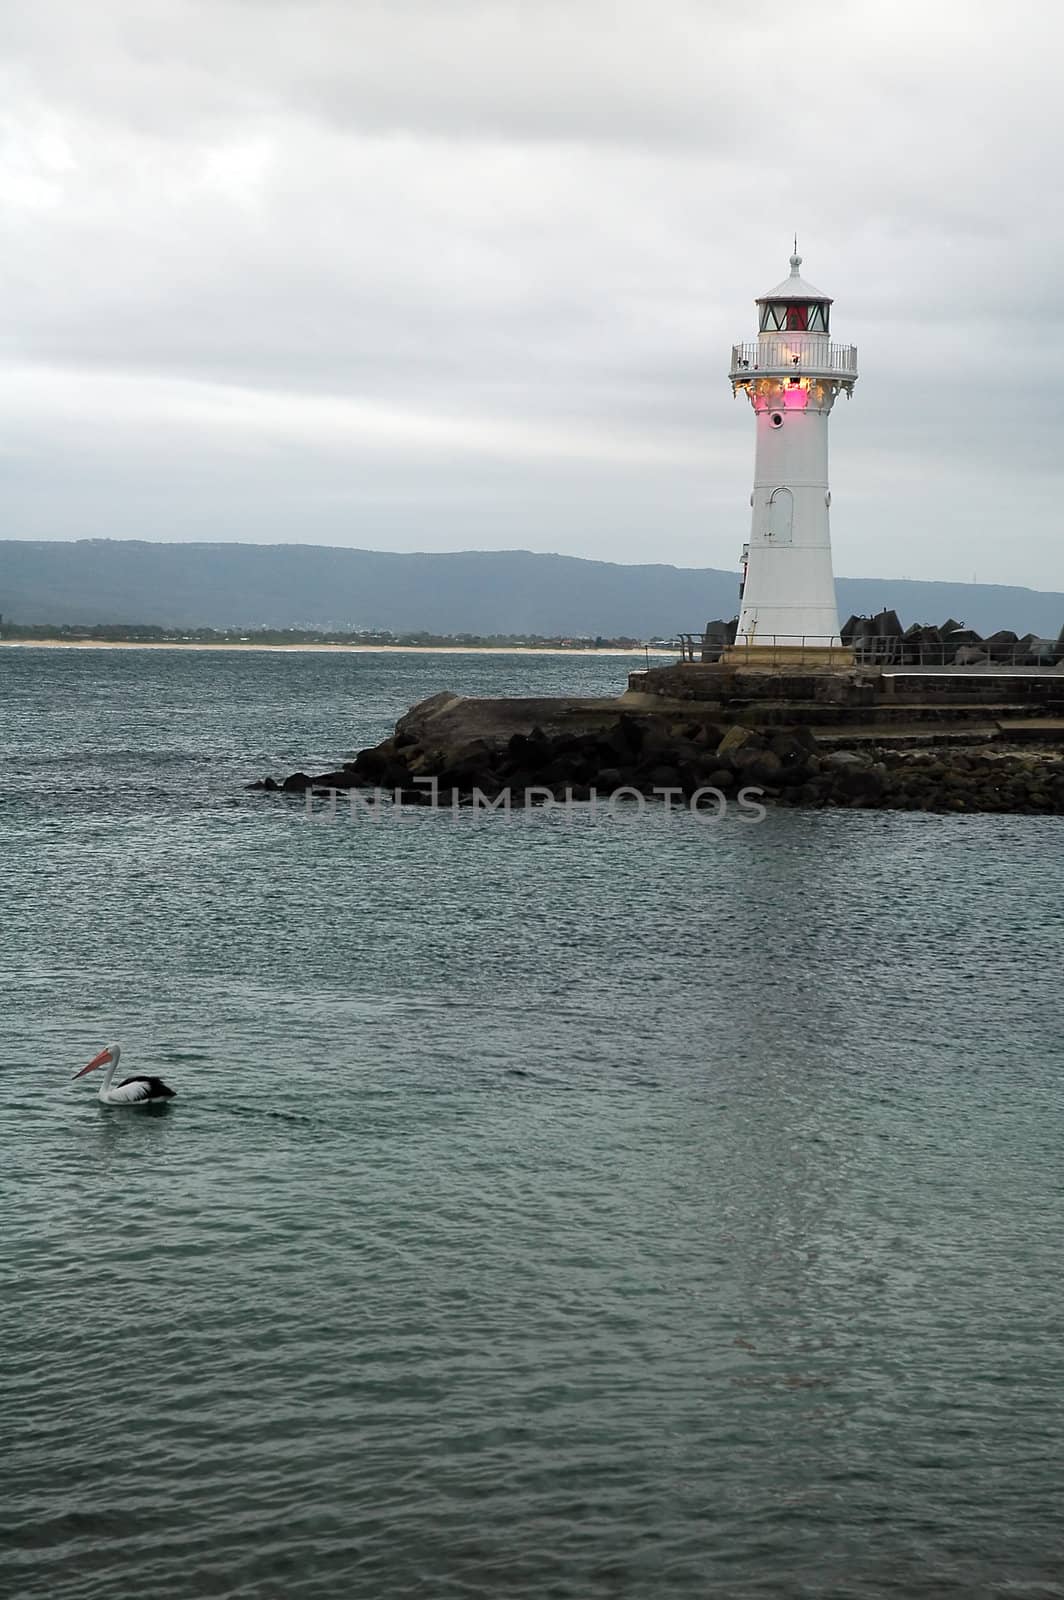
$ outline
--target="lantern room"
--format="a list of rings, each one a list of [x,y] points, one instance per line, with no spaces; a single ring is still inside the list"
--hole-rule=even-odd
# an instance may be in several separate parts
[[[829,331],[829,322],[831,299],[802,278],[799,271],[802,259],[796,252],[790,258],[790,276],[756,301],[759,311],[759,332],[763,334],[802,333],[826,335]]]

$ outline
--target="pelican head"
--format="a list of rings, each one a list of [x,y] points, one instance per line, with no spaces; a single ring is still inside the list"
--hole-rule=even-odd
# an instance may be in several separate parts
[[[72,1076],[75,1080],[100,1067],[112,1063],[117,1066],[120,1054],[120,1046],[112,1045],[102,1050],[85,1066]]]

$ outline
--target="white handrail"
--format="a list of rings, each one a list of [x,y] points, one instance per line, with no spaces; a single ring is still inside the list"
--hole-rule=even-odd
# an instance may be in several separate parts
[[[741,374],[759,372],[824,372],[857,375],[857,346],[830,343],[825,339],[813,339],[802,341],[761,341],[741,343],[732,347],[731,372]]]

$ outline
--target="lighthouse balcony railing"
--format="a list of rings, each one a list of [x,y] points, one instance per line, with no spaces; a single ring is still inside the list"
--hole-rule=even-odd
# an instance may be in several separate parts
[[[857,374],[857,347],[853,345],[834,344],[825,340],[812,339],[804,341],[754,341],[733,346],[730,375],[734,379],[763,375],[779,375],[812,374],[855,378]]]

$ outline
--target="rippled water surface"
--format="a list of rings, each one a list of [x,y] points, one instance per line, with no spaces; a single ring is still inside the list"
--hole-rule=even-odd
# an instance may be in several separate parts
[[[326,765],[385,733],[406,705],[445,686],[473,692],[611,692],[634,662],[590,659],[0,650],[0,972],[0,1593],[80,1600],[322,1600],[327,1597],[1061,1596],[1063,979],[1064,877],[1061,824],[1056,818],[793,812],[714,825],[658,812],[566,821],[541,813],[483,820],[418,810],[372,822],[308,822],[299,800],[244,792],[252,777]],[[124,1044],[123,1067],[164,1075],[179,1097],[163,1111],[106,1110],[71,1073],[109,1040]]]

